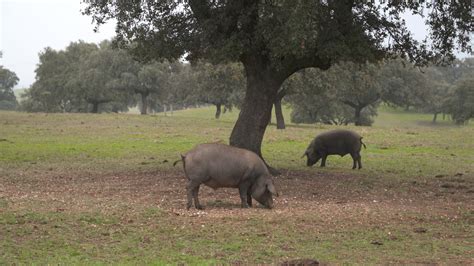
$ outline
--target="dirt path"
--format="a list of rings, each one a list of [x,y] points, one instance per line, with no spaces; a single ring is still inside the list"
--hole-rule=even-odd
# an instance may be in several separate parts
[[[395,189],[392,185],[376,184],[365,184],[364,178],[345,174],[337,174],[286,171],[276,179],[277,187],[281,195],[275,199],[275,210],[265,211],[265,215],[276,215],[283,217],[304,216],[307,212],[318,213],[322,219],[340,221],[348,220],[363,221],[370,216],[371,222],[391,221],[398,218],[400,212],[423,212],[442,215],[455,215],[458,209],[464,206],[474,206],[473,183],[467,178],[442,179],[421,183],[404,183]],[[37,172],[28,179],[13,181],[1,180],[0,197],[6,200],[10,208],[17,209],[31,208],[52,211],[85,211],[98,210],[106,212],[113,212],[126,206],[136,211],[151,207],[157,207],[178,215],[195,215],[196,210],[185,211],[185,179],[180,171],[164,172],[156,171],[154,172],[107,174],[80,174],[45,172]],[[204,186],[200,190],[200,200],[207,208],[201,214],[210,217],[228,216],[242,213],[237,189],[223,189],[213,190]],[[257,213],[263,210],[254,207],[244,213]]]

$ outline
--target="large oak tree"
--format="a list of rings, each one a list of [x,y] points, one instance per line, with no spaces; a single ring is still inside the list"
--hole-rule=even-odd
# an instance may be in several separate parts
[[[112,18],[116,19],[117,44],[132,47],[135,54],[145,59],[162,58],[178,58],[185,54],[188,60],[203,58],[216,62],[239,61],[244,65],[247,81],[246,95],[241,111],[230,138],[230,144],[251,150],[261,155],[261,144],[279,88],[285,79],[298,70],[309,67],[325,69],[339,60],[374,61],[399,53],[421,64],[431,59],[452,59],[455,46],[467,51],[471,50],[469,33],[473,30],[470,0],[445,1],[379,1],[337,0],[316,1],[312,0],[240,0],[230,1],[208,0],[163,0],[159,1],[135,0],[126,1],[112,0],[86,1],[84,13],[92,16],[98,26]],[[423,16],[430,29],[429,36],[430,42],[417,42],[408,30],[402,17],[403,11]]]

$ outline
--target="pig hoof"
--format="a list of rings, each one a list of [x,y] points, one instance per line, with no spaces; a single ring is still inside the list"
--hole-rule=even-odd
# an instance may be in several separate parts
[[[204,207],[202,205],[198,205],[197,207],[196,205],[196,209],[200,210],[204,210]]]

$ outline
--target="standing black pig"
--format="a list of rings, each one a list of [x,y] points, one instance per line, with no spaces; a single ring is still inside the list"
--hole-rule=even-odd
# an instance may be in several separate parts
[[[241,200],[241,204],[242,208],[247,208],[252,205],[252,197],[267,208],[273,208],[273,203],[272,194],[277,194],[273,182],[273,180],[266,166],[260,157],[254,153],[250,151],[222,144],[200,144],[185,154],[181,155],[185,174],[188,180],[187,189],[187,209],[191,208],[193,197],[195,206],[198,210],[203,208],[198,199],[198,194],[201,183],[214,189],[222,187],[227,187],[238,188]],[[177,160],[174,165],[178,162]]]
[[[321,167],[325,166],[327,155],[340,155],[341,157],[347,154],[350,154],[353,160],[353,169],[355,169],[358,163],[358,169],[362,168],[360,151],[363,144],[366,147],[362,141],[362,137],[354,131],[338,129],[325,132],[319,135],[310,143],[303,156],[307,156],[307,166],[311,166],[318,162],[322,157]]]

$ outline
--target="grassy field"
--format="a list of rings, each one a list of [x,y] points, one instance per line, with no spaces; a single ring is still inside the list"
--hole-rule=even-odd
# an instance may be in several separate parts
[[[185,209],[185,180],[181,166],[173,168],[172,162],[196,144],[206,142],[227,142],[238,112],[225,113],[220,120],[213,119],[213,108],[192,109],[174,112],[172,116],[119,114],[32,114],[0,111],[0,264],[141,264],[278,263],[300,259],[312,259],[326,263],[375,264],[386,263],[423,264],[427,263],[474,264],[474,128],[472,124],[462,127],[453,126],[448,120],[432,125],[430,115],[414,114],[383,107],[373,127],[349,127],[362,135],[368,148],[362,152],[363,170],[351,170],[351,157],[328,157],[327,168],[305,167],[305,160],[300,158],[309,142],[316,134],[337,127],[324,125],[304,125],[288,124],[286,130],[276,130],[274,125],[268,126],[263,145],[263,154],[267,161],[283,173],[274,179],[281,196],[275,199],[275,209],[269,210],[259,208],[241,209],[237,190],[201,188],[200,198],[206,209],[201,211]]]

